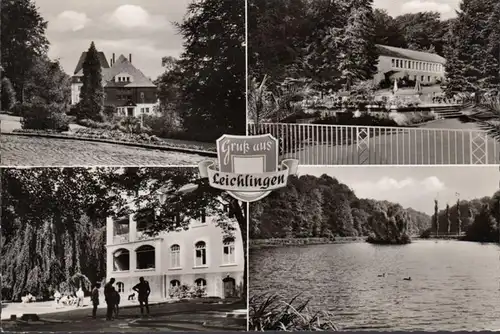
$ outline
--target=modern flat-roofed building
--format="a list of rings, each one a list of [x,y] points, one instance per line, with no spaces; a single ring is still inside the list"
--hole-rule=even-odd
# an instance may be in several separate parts
[[[377,45],[379,56],[379,61],[377,67],[378,71],[374,77],[374,81],[377,85],[387,77],[391,79],[400,78],[407,76],[412,80],[419,81],[424,84],[434,84],[445,79],[445,65],[446,59],[436,54],[426,52],[416,51],[384,45]]]
[[[124,298],[133,293],[132,287],[139,282],[139,277],[143,277],[149,282],[151,289],[151,297],[157,299],[168,299],[176,286],[184,285],[205,287],[206,295],[224,298],[240,296],[243,281],[244,263],[243,242],[241,232],[236,221],[227,222],[235,229],[228,235],[215,221],[215,217],[203,217],[199,220],[192,220],[187,230],[181,229],[171,232],[164,232],[154,237],[150,237],[145,233],[155,213],[138,211],[138,213],[125,215],[118,218],[108,217],[106,226],[107,270],[107,279],[116,278],[115,286]]]

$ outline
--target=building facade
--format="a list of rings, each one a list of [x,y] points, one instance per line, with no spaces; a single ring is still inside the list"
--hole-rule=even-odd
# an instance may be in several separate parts
[[[154,115],[158,113],[159,104],[157,94],[157,89],[156,85],[132,64],[132,55],[130,54],[128,60],[124,55],[120,55],[116,61],[114,53],[109,64],[103,52],[99,52],[99,60],[101,64],[102,79],[105,95],[105,106],[111,106],[115,108],[117,115],[138,117],[142,115]],[[76,67],[72,78],[71,93],[71,101],[72,105],[76,105],[80,100],[80,92],[83,85],[83,65],[87,53],[83,52]]]
[[[148,227],[148,218],[139,218],[135,213],[117,218],[108,218],[106,227],[107,243],[107,279],[116,278],[116,288],[124,299],[133,293],[132,289],[139,281],[139,277],[143,277],[149,282],[151,289],[151,297],[155,299],[170,299],[176,286],[184,285],[204,287],[207,296],[213,296],[223,298],[240,296],[243,282],[244,264],[244,257],[242,236],[237,223],[232,223],[234,229],[229,236],[217,225],[213,218],[207,217],[190,223],[189,229],[162,233],[155,237],[149,237],[144,232]]]
[[[377,45],[379,56],[379,61],[377,67],[377,73],[374,77],[374,83],[378,84],[386,78],[392,79],[400,79],[407,76],[410,80],[419,81],[424,84],[435,84],[441,81],[445,78],[445,59],[439,55],[426,52],[416,51],[400,48],[382,45]]]

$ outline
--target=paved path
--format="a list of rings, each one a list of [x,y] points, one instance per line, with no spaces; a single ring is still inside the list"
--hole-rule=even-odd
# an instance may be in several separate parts
[[[206,158],[198,155],[169,151],[152,150],[121,145],[74,140],[35,137],[13,136],[9,135],[0,137],[0,162],[2,166],[87,166],[100,165],[113,166],[136,165],[195,165]]]
[[[173,303],[169,304],[158,304],[150,306],[150,317],[135,325],[133,324],[141,319],[139,307],[121,308],[119,318],[112,321],[105,321],[105,308],[99,308],[97,319],[91,319],[91,308],[81,308],[70,311],[40,315],[42,322],[30,322],[26,323],[9,321],[2,321],[2,330],[15,332],[38,331],[48,332],[59,331],[69,332],[74,331],[105,332],[146,332],[186,330],[209,331],[202,324],[206,322],[217,324],[218,320],[225,319],[226,312],[237,308],[241,305],[198,304],[186,303]]]
[[[338,129],[337,133],[311,134],[312,141],[311,143],[292,154],[285,155],[299,159],[301,164],[327,164],[336,165],[341,164],[345,165],[368,164],[414,165],[423,164],[494,164],[499,162],[499,156],[500,144],[483,134],[481,137],[476,137],[479,129],[475,123],[463,123],[455,119],[444,119],[423,125],[418,128],[401,128],[392,133],[380,134],[375,127],[371,127],[371,135],[366,144],[360,148],[355,144],[331,145],[335,136],[355,138],[355,128],[344,129],[342,135]],[[475,146],[470,144],[472,139],[477,143],[483,145],[477,151]],[[476,149],[476,157],[470,153]],[[321,144],[313,144],[312,142],[318,142]]]

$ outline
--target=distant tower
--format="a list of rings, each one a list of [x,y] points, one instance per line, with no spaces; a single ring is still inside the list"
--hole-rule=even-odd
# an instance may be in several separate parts
[[[445,214],[446,218],[447,229],[447,233],[450,234],[451,230],[451,226],[450,213],[450,208],[448,203],[446,206]]]
[[[436,199],[433,201],[435,202],[434,211],[434,218],[433,216],[435,226],[436,228],[436,237],[439,233],[439,225],[438,208],[438,200]]]

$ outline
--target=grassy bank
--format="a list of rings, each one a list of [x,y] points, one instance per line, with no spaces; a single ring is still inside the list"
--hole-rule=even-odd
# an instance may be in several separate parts
[[[258,248],[275,247],[288,246],[309,245],[332,244],[346,243],[357,242],[365,242],[366,237],[336,237],[334,238],[282,238],[260,239],[251,239],[249,244],[250,248]]]

